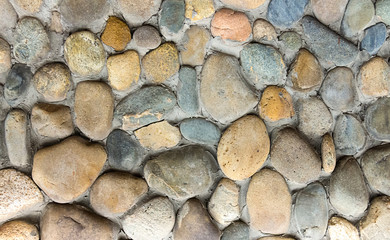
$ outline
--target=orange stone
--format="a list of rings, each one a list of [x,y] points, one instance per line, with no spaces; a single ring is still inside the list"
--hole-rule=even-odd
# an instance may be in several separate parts
[[[274,122],[279,120],[294,117],[295,113],[293,106],[292,96],[283,88],[275,86],[268,86],[264,91],[261,99],[259,105],[259,113],[262,118],[268,121]]]
[[[120,19],[116,17],[111,16],[107,21],[106,27],[104,31],[101,36],[103,43],[113,48],[117,51],[123,51],[126,46],[131,39],[131,35],[129,27]]]
[[[243,12],[239,12],[229,9],[224,8],[218,11],[214,16],[211,23],[211,29],[212,35],[216,37],[220,37],[224,39],[243,42],[247,40],[251,36],[252,30],[248,17]]]
[[[289,74],[294,88],[298,90],[309,91],[321,85],[323,78],[323,73],[319,63],[315,56],[305,49],[301,49],[298,54],[298,56],[295,61]]]

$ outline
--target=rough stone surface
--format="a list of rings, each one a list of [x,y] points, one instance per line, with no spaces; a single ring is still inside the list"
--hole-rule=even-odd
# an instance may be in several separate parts
[[[386,29],[386,25],[383,23],[378,23],[366,29],[365,32],[364,37],[361,42],[360,47],[370,53],[370,55],[375,55],[379,50],[385,41],[386,39],[386,34],[387,30]]]
[[[328,173],[332,173],[336,165],[336,152],[334,142],[332,136],[328,133],[327,133],[323,136],[321,146],[321,152],[322,166],[325,172]]]
[[[350,0],[347,5],[341,25],[341,30],[344,34],[348,36],[352,36],[356,34],[367,26],[375,15],[374,5],[371,0]]]
[[[196,115],[199,111],[200,105],[199,107],[199,102],[197,82],[197,77],[196,70],[192,68],[188,67],[182,67],[179,72],[179,80],[177,88],[177,98],[178,104],[182,110],[190,115]]]
[[[163,33],[165,29],[169,34],[177,34],[184,25],[185,16],[185,4],[184,0],[164,0],[161,6],[161,9],[159,21],[159,26]]]
[[[94,22],[107,14],[109,10],[109,3],[104,0],[99,0],[88,2],[90,1],[76,0],[63,0],[59,6],[62,15],[65,21],[71,24],[80,28],[90,26]]]
[[[205,18],[211,17],[214,13],[215,11],[212,0],[185,0],[186,5],[185,6],[185,17],[190,19],[192,21],[196,21],[201,20]]]
[[[136,45],[142,47],[142,48],[153,49],[157,48],[160,44],[161,42],[161,38],[160,34],[158,30],[152,26],[148,25],[147,25],[137,28],[133,35],[133,40],[135,41]]]
[[[267,21],[263,19],[259,19],[255,21],[253,25],[253,39],[258,42],[260,42],[264,40],[267,41],[271,41],[276,39],[277,37],[277,35],[274,27]]]
[[[108,81],[111,87],[116,90],[121,91],[126,90],[130,88],[132,84],[136,84],[138,82],[141,72],[140,61],[139,56],[137,52],[132,50],[130,50],[121,54],[110,56],[107,60]]]
[[[16,24],[18,16],[10,2],[7,0],[0,0],[0,10],[1,8],[0,15],[2,21],[0,21],[0,28],[4,30],[5,31],[10,31]]]
[[[221,130],[213,123],[202,118],[189,118],[191,119],[186,119],[181,122],[180,126],[180,130],[183,137],[193,142],[201,144],[206,144],[215,145],[219,142],[221,135]]]
[[[386,97],[387,98],[380,98],[370,106],[367,108],[365,116],[366,116],[365,121],[365,125],[368,132],[373,138],[378,140],[385,141],[390,141],[390,124],[388,121],[390,114],[390,98]]]
[[[2,169],[0,172],[0,222],[2,222],[22,214],[27,211],[43,203],[43,196],[39,189],[29,177],[22,173],[16,170],[12,169]]]
[[[245,84],[241,76],[239,66],[238,60],[231,56],[223,54],[218,54],[209,56],[204,65],[201,76],[200,93],[201,100],[206,111],[215,119],[224,124],[231,122],[240,117],[255,107],[258,101],[256,96],[254,94]]]
[[[221,0],[222,3],[226,4],[226,5],[245,10],[250,10],[255,9],[261,6],[265,3],[265,0]]]
[[[173,205],[168,198],[160,197],[156,197],[137,208],[134,213],[125,216],[122,222],[124,231],[131,239],[138,240],[161,239],[165,237],[170,233],[174,226],[175,222],[175,213]]]
[[[375,8],[376,6],[376,14],[385,24],[390,25],[390,1],[388,0],[378,0],[376,3]]]
[[[9,110],[10,110],[10,107],[6,100],[4,99],[4,95],[3,86],[0,85],[0,121],[4,121],[7,115]]]
[[[92,184],[99,174],[102,169],[107,157],[106,153],[103,147],[96,143],[91,143],[81,137],[73,136],[57,144],[40,149],[34,156],[34,160],[32,172],[32,178],[37,184],[53,201],[61,203],[71,202],[84,193]]]
[[[302,44],[301,36],[297,33],[292,31],[288,31],[281,34],[279,38],[287,49],[289,51],[295,52],[299,50],[301,48]]]
[[[359,240],[359,233],[356,227],[350,223],[350,222],[343,218],[335,216],[333,216],[330,220],[329,218],[328,227],[328,231],[329,239],[332,240],[343,240],[347,239],[352,240]]]
[[[16,3],[18,7],[19,7],[25,11],[29,13],[33,13],[38,12],[42,4],[42,0],[15,0],[14,2]]]
[[[270,156],[273,167],[284,176],[291,181],[299,183],[307,183],[316,179],[319,177],[321,170],[321,160],[311,145],[307,142],[292,128],[285,128],[278,131],[272,143]]]
[[[224,229],[223,233],[221,237],[221,240],[248,240],[249,238],[250,230],[248,225],[240,221],[236,221],[238,222],[234,222]]]
[[[344,155],[353,155],[359,151],[363,148],[366,142],[366,133],[360,121],[353,116],[348,114],[343,114],[338,117],[335,124],[333,137],[337,152]]]
[[[117,17],[111,16],[107,21],[106,26],[101,36],[101,39],[103,43],[111,47],[116,51],[121,51],[125,49],[126,45],[130,42],[131,38],[131,35],[130,30],[126,23]]]
[[[191,146],[190,146],[168,151],[161,154],[154,159],[148,161],[144,168],[144,175],[149,187],[173,199],[183,199],[188,198],[207,192],[213,183],[214,179],[213,175],[216,170],[215,166],[215,160],[211,154],[200,147]]]
[[[359,228],[361,236],[360,240],[373,240],[390,239],[390,210],[389,212],[390,206],[390,197],[386,196],[381,196],[373,199],[371,205],[368,211],[368,215],[361,220],[359,224]]]
[[[264,237],[257,239],[260,240],[296,240],[293,238],[285,237],[271,236],[269,237]]]
[[[298,0],[294,1],[284,0],[271,0],[268,7],[267,15],[267,19],[275,26],[286,28],[292,27],[299,19],[303,16],[305,8],[308,3],[308,0]]]
[[[154,123],[139,129],[134,132],[135,135],[143,147],[145,147],[154,150],[159,150],[176,146],[180,142],[181,138],[180,130],[176,127],[171,125],[166,121]]]
[[[59,12],[55,11],[53,11],[51,15],[50,31],[53,31],[57,33],[62,33],[63,31],[63,27],[61,21],[61,14]]]
[[[211,23],[211,32],[214,37],[220,37],[225,40],[230,40],[234,41],[243,42],[247,40],[250,36],[252,32],[251,25],[247,16],[242,12],[235,11],[231,9],[223,8],[215,13]]]
[[[11,50],[9,45],[8,42],[1,38],[0,39],[0,74],[7,73],[10,69],[12,65],[11,62]]]
[[[148,20],[151,16],[157,13],[161,4],[161,0],[150,0],[144,1],[146,0],[117,0],[118,4],[118,6],[126,20],[131,23],[135,25],[140,25],[144,22]]]
[[[210,32],[204,28],[196,26],[191,26],[186,32],[184,43],[183,50],[180,51],[181,59],[183,65],[189,65],[193,66],[202,65],[206,54],[206,45],[210,38]]]
[[[249,184],[247,195],[247,203],[250,220],[250,224],[252,228],[259,230],[264,233],[279,234],[286,233],[289,228],[290,222],[291,209],[292,199],[286,182],[282,175],[275,171],[268,169],[262,169],[261,171],[253,176]]]
[[[14,220],[6,223],[0,226],[0,239],[9,240],[39,240],[39,232],[37,228],[33,225],[23,221],[18,220]]]
[[[267,121],[272,121],[270,122],[278,121],[284,119],[292,118],[295,114],[292,97],[285,89],[280,87],[274,86],[268,86],[264,91],[261,98],[259,105],[259,113],[260,117]]]
[[[15,106],[22,102],[26,96],[27,92],[30,82],[33,77],[31,70],[31,68],[24,64],[15,64],[11,69],[6,77],[6,81],[4,85],[4,95],[5,99],[11,106]]]
[[[26,167],[30,164],[29,149],[27,144],[29,143],[28,137],[27,120],[28,120],[27,115],[23,110],[18,109],[14,109],[9,112],[7,117],[5,121],[5,137],[4,137],[7,149],[9,159],[11,164],[17,167]]]
[[[227,128],[223,134],[218,145],[217,154],[218,163],[223,173],[228,177],[234,180],[243,180],[250,177],[259,170],[264,163],[268,156],[270,147],[270,141],[265,124],[261,119],[253,115],[249,115],[239,119]]]
[[[389,95],[390,91],[390,67],[384,59],[379,57],[376,57],[371,59],[362,66],[359,73],[358,78],[359,84],[360,89],[364,96],[369,97],[380,97]]]
[[[314,14],[318,20],[327,25],[329,25],[339,21],[343,17],[346,6],[348,2],[348,0],[311,0],[311,6]]]
[[[346,157],[343,159],[338,161],[336,168],[330,178],[329,191],[329,198],[331,203],[336,210],[343,215],[348,216],[356,217],[363,213],[366,209],[368,205],[369,201],[369,195],[367,186],[366,186],[363,174],[357,161],[352,157]]]

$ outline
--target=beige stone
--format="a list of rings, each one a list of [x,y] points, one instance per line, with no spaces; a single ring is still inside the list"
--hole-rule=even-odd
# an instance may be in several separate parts
[[[62,33],[63,31],[63,29],[61,21],[61,14],[59,12],[55,11],[53,11],[51,15],[51,17],[50,30],[55,32],[58,33]]]
[[[9,159],[11,164],[18,167],[25,167],[29,165],[30,161],[30,156],[27,144],[28,144],[27,137],[28,137],[27,132],[27,116],[25,112],[19,109],[14,109],[9,112],[7,117],[5,121],[5,141],[7,149]]]
[[[292,97],[284,88],[276,86],[268,86],[264,91],[261,98],[259,105],[259,113],[260,117],[267,121],[272,121],[270,122],[278,121],[283,119],[292,118],[295,114]]]
[[[122,54],[114,55],[109,57],[107,61],[108,79],[109,83],[113,89],[121,91],[127,90],[133,84],[137,83],[139,79],[141,71],[140,64],[139,54],[135,51],[130,50]]]
[[[265,0],[221,0],[223,4],[229,5],[233,7],[245,10],[249,10],[254,9],[259,7],[265,3]]]
[[[135,135],[138,139],[141,144],[145,147],[153,150],[157,150],[165,148],[169,148],[177,145],[181,141],[181,136],[179,128],[171,125],[166,121],[154,123],[147,126],[139,129],[134,132]]]
[[[319,20],[325,24],[328,25],[332,24],[340,20],[343,16],[348,0],[311,0],[311,6],[315,16]]]
[[[295,240],[294,238],[286,237],[271,236],[269,237],[264,237],[257,239],[260,240]]]
[[[125,49],[126,45],[130,42],[131,38],[131,35],[130,30],[126,23],[117,17],[111,16],[107,21],[106,26],[101,36],[101,39],[103,43],[113,48],[117,51],[121,51]]]
[[[301,49],[299,52],[297,57],[291,68],[289,75],[290,79],[291,79],[293,88],[304,91],[309,91],[314,89],[320,87],[324,77],[319,63],[315,56],[306,49]]]
[[[4,39],[0,38],[0,74],[3,73],[5,73],[9,71],[12,65],[11,62],[11,50],[9,45]]]
[[[195,26],[191,26],[186,32],[186,42],[184,43],[183,50],[180,51],[181,59],[183,65],[192,65],[190,66],[202,65],[204,58],[206,54],[206,45],[210,38],[210,34],[207,29],[201,27]]]
[[[207,18],[213,15],[215,11],[212,0],[185,0],[186,5],[185,10],[185,17],[191,19],[189,20],[194,21],[203,20],[201,19]]]
[[[346,219],[339,217],[335,216],[330,219],[329,220],[328,225],[328,229],[329,239],[332,240],[359,240],[359,234],[357,228],[348,221]]]
[[[332,173],[336,165],[336,154],[334,142],[332,136],[328,133],[323,136],[323,137],[321,145],[321,150],[322,166],[325,172],[328,173]]]
[[[5,240],[39,240],[39,232],[36,226],[33,225],[23,221],[17,220],[13,221],[11,221],[4,224],[0,226],[0,239]]]
[[[381,196],[373,199],[367,215],[360,221],[359,226],[360,233],[361,237],[360,240],[379,240],[390,239],[390,196]]]
[[[103,147],[99,144],[90,142],[78,136],[72,136],[55,145],[47,147],[41,149],[35,154],[32,172],[32,177],[39,187],[54,201],[61,203],[71,202],[84,193],[92,184],[98,176],[107,158],[107,155]]]
[[[15,0],[15,2],[19,7],[25,11],[29,12],[30,13],[35,13],[39,11],[43,1],[41,0]]]
[[[390,91],[390,67],[385,60],[379,57],[376,57],[371,59],[362,66],[359,73],[358,77],[359,85],[360,89],[364,96],[369,97],[381,97],[389,95]]]
[[[247,16],[243,12],[239,12],[229,9],[223,8],[215,13],[211,23],[211,31],[212,35],[216,37],[220,37],[223,39],[242,42],[247,40],[250,36],[252,32],[251,25]]]
[[[153,15],[157,13],[161,4],[161,0],[117,0],[118,6],[121,11],[127,22],[131,23],[135,25],[140,25],[147,20]]]
[[[223,134],[218,145],[217,156],[218,162],[221,169],[226,176],[234,180],[243,180],[250,177],[257,172],[264,163],[268,155],[270,147],[270,141],[265,124],[261,119],[253,115],[249,115],[241,118],[233,123]]]
[[[255,21],[253,27],[253,39],[258,42],[260,42],[264,40],[269,41],[275,40],[277,37],[277,35],[275,29],[272,24],[271,24],[267,21],[263,19],[259,19]]]

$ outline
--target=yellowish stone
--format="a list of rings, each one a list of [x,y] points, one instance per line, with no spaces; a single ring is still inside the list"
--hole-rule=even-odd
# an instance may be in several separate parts
[[[177,145],[181,139],[180,129],[171,125],[166,121],[161,121],[163,122],[158,122],[147,126],[135,131],[135,135],[143,146],[149,148],[153,150],[158,150],[164,148],[169,148]]]
[[[329,239],[332,240],[359,240],[359,234],[357,228],[348,221],[346,219],[339,217],[335,216],[330,219],[328,223],[328,227]]]
[[[205,18],[207,18],[213,15],[215,10],[213,5],[213,1],[211,0],[186,0],[185,2],[186,4],[185,17],[191,19],[189,20],[196,21],[201,20]]]
[[[16,221],[11,221],[4,224],[0,226],[0,239],[3,240],[39,240],[39,233],[36,227],[33,225],[23,221],[15,220]]]
[[[268,121],[272,121],[272,122],[292,117],[296,114],[293,107],[293,103],[291,95],[283,88],[275,86],[268,86],[264,91],[261,99],[259,105],[259,113],[262,118]]]
[[[390,91],[390,68],[388,64],[387,64],[385,60],[379,57],[376,57],[371,59],[361,67],[359,75],[359,83],[361,91],[365,96],[370,97],[380,97],[389,95]]]
[[[187,40],[184,45],[184,49],[180,52],[181,56],[182,64],[194,66],[198,65],[202,65],[204,58],[206,54],[206,45],[210,38],[210,33],[204,28],[196,26],[192,26],[188,31],[187,29],[186,36]]]
[[[122,54],[111,56],[107,59],[108,80],[111,87],[116,90],[122,91],[128,89],[133,83],[137,83],[141,72],[139,54],[135,51],[130,50]]]
[[[254,9],[259,7],[265,3],[265,0],[221,0],[224,4],[232,6],[236,8],[247,10],[249,10]]]
[[[129,27],[122,20],[117,17],[115,17],[111,16],[107,21],[105,29],[102,34],[101,37],[103,43],[113,48],[117,51],[122,51],[126,46],[131,39],[131,35]]]
[[[323,136],[321,147],[321,150],[322,164],[324,171],[328,173],[332,173],[336,165],[336,155],[334,142],[332,136],[328,133]]]
[[[309,91],[321,85],[323,78],[323,73],[319,63],[315,56],[305,49],[301,49],[298,54],[297,58],[292,66],[292,69],[290,73],[291,80],[294,88],[298,90]]]

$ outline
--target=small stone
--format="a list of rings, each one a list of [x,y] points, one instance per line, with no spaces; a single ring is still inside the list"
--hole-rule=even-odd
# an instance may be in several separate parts
[[[75,123],[80,130],[87,136],[92,139],[101,140],[107,137],[111,130],[114,107],[114,98],[110,87],[102,82],[85,81],[78,84],[76,88],[75,95],[74,111],[75,115]]]
[[[215,159],[210,153],[199,147],[193,146],[189,146],[168,151],[161,154],[155,158],[147,162],[144,168],[144,175],[149,187],[171,198],[179,200],[188,198],[205,193],[209,190],[214,181],[214,172],[216,172]]]
[[[135,42],[137,46],[148,49],[154,49],[158,47],[160,45],[161,41],[161,37],[159,31],[155,28],[152,26],[146,25],[138,28],[136,30],[133,35],[133,39]]]
[[[1,38],[0,39],[0,74],[6,73],[10,70],[12,65],[11,60],[11,50],[9,45],[8,42]]]
[[[265,124],[261,119],[253,115],[249,115],[239,119],[227,128],[223,134],[218,145],[217,154],[217,159],[223,173],[228,177],[234,180],[243,180],[250,177],[259,170],[264,163],[268,156],[270,147],[270,141]]]
[[[62,33],[63,31],[63,27],[61,21],[61,14],[59,12],[55,11],[53,11],[51,15],[51,17],[50,30],[55,32],[58,33]]]
[[[354,108],[358,100],[354,82],[354,75],[350,68],[342,67],[337,67],[328,72],[328,73],[324,80],[320,90],[321,97],[327,106],[332,109],[345,112],[349,111]]]
[[[182,67],[179,72],[179,81],[177,87],[177,98],[178,104],[183,111],[191,115],[196,115],[199,111],[199,102],[197,82],[197,74],[195,69],[188,67]]]
[[[41,204],[43,204],[44,199],[42,194],[38,188],[30,178],[21,172],[13,169],[2,169],[0,172],[0,223],[14,217],[18,216],[31,209],[32,209]]]
[[[81,0],[63,0],[59,6],[60,7],[60,11],[65,21],[76,27],[85,27],[89,26],[94,22],[105,17],[108,12],[110,7],[109,8],[109,3],[104,0],[98,0],[90,2],[85,1]]]
[[[225,228],[221,237],[221,240],[248,240],[249,238],[250,230],[248,225],[240,221],[236,221],[238,222],[234,222],[231,224],[226,228]]]
[[[265,0],[221,0],[221,2],[225,4],[233,7],[245,10],[250,10],[255,9],[261,6],[265,3]]]
[[[119,230],[112,222],[91,212],[84,207],[76,205],[63,205],[51,203],[46,206],[40,222],[41,238],[43,240],[53,239],[62,240],[70,239],[87,240],[97,239],[116,240]]]
[[[300,101],[298,115],[299,122],[298,129],[308,137],[312,139],[318,138],[322,136],[326,133],[332,130],[333,119],[332,115],[324,103],[319,99],[315,97],[311,97]]]
[[[13,51],[14,56],[16,60],[22,63],[32,63],[37,60],[41,58],[45,57],[50,50],[50,41],[48,37],[47,33],[43,25],[38,19],[30,17],[23,17],[18,23],[16,27],[14,36],[15,40]]]
[[[184,25],[185,16],[185,5],[184,0],[164,0],[161,6],[161,10],[159,22],[160,29],[164,32],[164,30],[168,32],[168,34],[176,34],[181,30]]]
[[[43,103],[39,103],[33,106],[31,116],[31,120],[32,128],[35,132],[41,136],[50,138],[59,139],[69,136],[73,133],[74,126],[72,120],[71,111],[68,106]]]
[[[387,30],[386,29],[386,25],[382,23],[378,23],[370,27],[365,30],[364,37],[361,42],[360,46],[363,51],[363,49],[370,53],[370,55],[375,55],[379,50],[385,41],[386,39],[386,34]]]
[[[324,77],[321,67],[318,61],[315,56],[305,49],[301,49],[298,54],[297,58],[291,67],[289,74],[289,78],[291,78],[292,84],[294,89],[302,91],[308,91],[319,88],[321,84]]]
[[[250,181],[247,196],[247,203],[250,220],[250,224],[252,228],[259,230],[264,233],[279,234],[286,233],[289,228],[292,199],[286,182],[282,175],[275,171],[268,169],[262,169],[260,172],[255,174]]]
[[[0,226],[0,239],[9,240],[19,240],[17,239],[26,240],[39,240],[39,232],[36,226],[33,225],[23,221],[18,220],[14,220],[6,223]]]
[[[266,45],[254,43],[246,45],[240,53],[240,59],[241,65],[245,78],[253,85],[259,90],[263,89],[267,85],[280,85],[284,84],[285,80],[285,64],[281,55],[275,48]]]
[[[124,213],[128,210],[148,191],[148,187],[145,181],[141,178],[137,178],[126,172],[110,172],[104,174],[97,179],[91,188],[90,197],[90,202],[93,209],[101,215],[107,217],[120,215]]]
[[[359,228],[361,237],[360,240],[375,240],[390,239],[390,231],[389,227],[390,221],[390,197],[386,196],[381,196],[373,199],[369,208],[367,216],[362,219],[359,224]]]
[[[139,56],[137,52],[132,50],[130,50],[121,54],[110,56],[107,61],[108,81],[112,88],[119,91],[123,91],[129,89],[132,84],[136,84],[138,82],[141,72],[140,61]]]
[[[76,74],[83,76],[90,76],[99,74],[102,70],[105,64],[105,52],[103,46],[101,42],[92,32],[86,31],[81,31],[71,34],[66,40],[64,46],[64,56],[67,63],[71,71]]]
[[[272,143],[271,153],[270,155],[272,166],[279,172],[288,179],[294,182],[303,184],[318,179],[321,172],[321,160],[311,145],[306,141],[292,128],[284,128],[277,133]]]
[[[308,3],[308,0],[298,0],[294,1],[284,0],[271,0],[268,7],[267,15],[267,19],[275,26],[285,28],[290,28],[303,16],[305,8]]]
[[[386,97],[387,98],[381,98],[375,102],[367,108],[365,116],[365,125],[367,130],[372,137],[377,140],[384,141],[390,141],[390,124],[388,120],[390,115],[390,98]]]
[[[202,65],[206,54],[206,45],[210,38],[210,34],[208,30],[204,28],[196,26],[191,26],[186,32],[184,38],[185,38],[184,43],[183,50],[180,51],[182,64],[185,65],[189,65],[193,66]]]
[[[185,0],[186,5],[185,8],[185,17],[190,19],[192,21],[196,21],[201,20],[205,18],[211,17],[214,13],[215,11],[212,0]]]
[[[23,111],[19,109],[14,109],[9,112],[7,117],[5,121],[5,140],[8,153],[8,157],[12,165],[19,167],[27,167],[30,163],[29,150],[27,145],[29,141],[28,142],[27,135],[27,114]]]
[[[294,218],[295,222],[298,232],[302,239],[309,239],[318,240],[322,239],[327,229],[328,217],[328,207],[326,190],[324,188],[320,183],[316,182],[309,185],[298,193],[296,199],[294,210]]]
[[[326,173],[332,173],[336,165],[336,152],[335,147],[332,136],[328,133],[327,133],[322,137],[321,149],[322,167]]]
[[[13,7],[11,3],[7,0],[0,0],[0,19],[1,17],[2,21],[0,21],[0,30],[1,28],[4,32],[8,31],[12,31],[10,30],[15,27],[18,17],[18,16]]]
[[[22,102],[26,96],[27,92],[30,82],[33,77],[31,70],[31,68],[24,64],[15,64],[9,72],[4,85],[4,95],[5,99],[11,106],[15,106]]]
[[[356,58],[358,54],[358,50],[356,46],[342,37],[336,33],[332,31],[327,27],[319,22],[314,18],[310,16],[305,16],[302,21],[303,30],[306,42],[315,56],[322,60],[327,64],[333,64],[339,66],[344,66],[349,64],[353,62]]]
[[[173,238],[176,240],[195,240],[199,239],[218,240],[220,239],[220,232],[218,228],[214,225],[209,216],[207,212],[202,205],[197,199],[191,199],[184,203],[181,209],[179,209],[177,217],[177,222],[173,232]]]
[[[341,30],[344,35],[348,36],[352,36],[356,34],[360,31],[364,29],[371,21],[375,14],[374,5],[371,0],[350,0],[347,5],[341,25]]]
[[[259,19],[255,21],[253,25],[253,38],[256,42],[260,42],[264,40],[267,41],[271,41],[276,39],[277,37],[277,35],[274,27],[267,21],[263,19]]]
[[[78,136],[72,136],[57,144],[38,150],[34,157],[34,162],[32,172],[32,178],[43,191],[54,201],[60,203],[66,203],[74,200],[85,192],[92,184],[98,176],[103,167],[107,157],[106,153],[103,147],[96,143],[92,143]]]
[[[166,148],[170,148],[175,146],[179,143],[181,139],[181,135],[179,130],[180,129],[171,125],[166,121],[161,122],[153,123],[145,127],[139,129],[134,132],[135,135],[143,147],[148,148],[152,150],[160,150]]]
[[[117,0],[118,6],[127,22],[129,22],[135,25],[140,25],[144,22],[148,20],[152,15],[157,14],[161,4],[161,0]]]
[[[203,144],[211,145],[215,145],[219,142],[221,135],[221,130],[216,125],[211,122],[201,118],[192,118],[183,120],[180,124],[180,130],[184,138],[196,143]]]
[[[376,10],[376,14],[385,24],[390,25],[390,1],[388,0],[380,0],[376,1],[376,6],[375,4]]]
[[[101,39],[103,43],[111,47],[116,51],[120,51],[124,50],[126,46],[131,39],[131,35],[130,30],[126,23],[117,17],[111,16],[107,21],[106,26],[101,36]]]
[[[165,238],[169,234],[173,228],[175,223],[175,213],[173,205],[168,198],[162,197],[156,197],[137,208],[132,214],[126,215],[122,222],[123,227],[124,231],[131,239],[138,240],[161,239]]]
[[[235,57],[223,54],[216,54],[208,57],[203,67],[201,76],[200,91],[200,97],[206,111],[215,119],[224,124],[231,122],[242,116],[254,108],[258,102],[257,98],[250,88],[245,84],[244,80],[241,76],[239,62]]]
[[[238,186],[231,180],[224,178],[218,184],[208,203],[208,210],[213,219],[223,226],[227,226],[233,221],[239,219],[240,215],[239,200],[239,192],[240,190]]]
[[[71,75],[69,70],[65,64],[59,63],[49,63],[40,68],[35,74],[33,78],[34,88],[43,96],[46,101],[52,102],[65,100],[68,92],[72,87]]]
[[[364,147],[366,140],[366,134],[364,129],[360,121],[355,118],[353,115],[343,114],[337,118],[334,129],[334,142],[336,147],[336,151],[341,154],[346,155],[353,155],[359,151]]]
[[[4,86],[0,85],[0,121],[4,121],[7,115],[9,110],[10,110],[10,107],[6,100],[4,98],[4,94],[3,87]]]
[[[381,97],[389,95],[390,91],[390,67],[386,61],[382,58],[378,57],[374,57],[364,64],[361,68],[358,77],[360,88],[364,96],[369,97]]]
[[[106,143],[106,145],[108,156],[109,165],[112,167],[117,169],[130,170],[139,162],[143,159],[143,154],[144,152],[138,141],[137,141],[131,136],[126,132],[122,130],[117,129],[112,131],[108,137]]]
[[[283,43],[286,46],[287,50],[294,52],[298,51],[301,47],[302,45],[302,41],[300,36],[298,33],[290,31],[286,32],[283,32],[280,36],[279,38]]]
[[[143,57],[142,62],[142,66],[147,80],[156,83],[161,83],[163,82],[177,73],[180,67],[179,60],[178,51],[176,47],[173,43],[164,43],[156,49],[148,53]]]
[[[34,13],[38,12],[42,4],[42,0],[15,0],[16,5],[25,11],[29,13]]]
[[[259,105],[259,113],[260,117],[267,121],[273,122],[278,121],[284,119],[292,118],[295,114],[292,97],[285,89],[277,86],[268,86],[264,91],[261,98]]]
[[[347,240],[345,239],[352,240],[359,240],[359,234],[357,228],[348,221],[346,219],[339,217],[335,216],[330,219],[328,223],[328,227],[329,239],[332,240]]]
[[[326,25],[330,25],[337,22],[343,17],[346,6],[347,6],[348,0],[311,0],[311,5],[313,12],[317,19]]]
[[[129,95],[120,102],[116,107],[115,112],[115,116],[119,119],[124,130],[133,130],[149,124],[155,122],[165,119],[165,114],[171,111],[176,104],[176,98],[174,94],[167,89],[160,86],[148,86],[150,87],[145,87]]]
[[[346,216],[350,216],[355,217],[360,216],[366,209],[368,205],[369,201],[369,194],[367,186],[366,186],[363,174],[357,161],[352,157],[346,157],[338,161],[336,168],[330,178],[329,191],[329,198],[331,203],[336,210],[340,213]]]
[[[223,8],[216,12],[211,22],[211,32],[214,37],[220,37],[225,40],[229,40],[241,42],[247,41],[252,32],[251,25],[248,18],[245,13],[236,11],[229,9]]]

